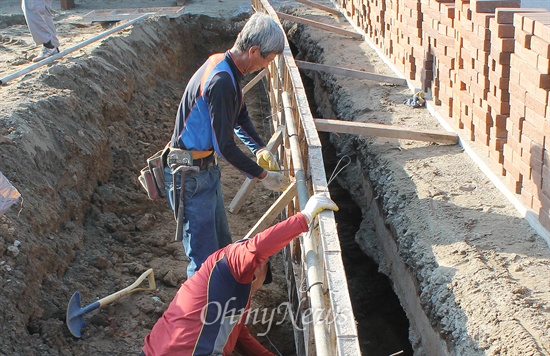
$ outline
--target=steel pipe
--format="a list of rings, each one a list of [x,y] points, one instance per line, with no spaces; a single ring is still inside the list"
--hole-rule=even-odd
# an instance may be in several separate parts
[[[87,45],[132,25],[137,22],[150,16],[153,13],[147,13],[139,17],[121,25],[117,26],[98,35],[78,44],[63,51],[57,54],[47,58],[39,62],[29,66],[23,69],[0,79],[0,85],[5,85],[9,81],[19,77],[36,69],[42,66],[52,62]]]

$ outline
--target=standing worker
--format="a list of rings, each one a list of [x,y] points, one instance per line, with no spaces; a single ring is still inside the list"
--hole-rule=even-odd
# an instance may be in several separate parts
[[[325,209],[338,210],[337,205],[324,194],[316,194],[310,198],[302,212],[290,217],[249,239],[238,241],[215,252],[209,256],[195,275],[183,284],[167,309],[146,337],[142,355],[150,356],[173,355],[231,355],[234,350],[245,356],[270,356],[274,355],[251,336],[245,323],[250,305],[252,294],[263,285],[268,275],[268,259],[301,233],[308,231],[308,225],[318,213]]]
[[[46,58],[59,53],[59,41],[57,37],[56,31],[51,8],[52,0],[22,0],[22,9],[30,32],[36,45],[42,44],[42,53],[33,59],[34,62],[38,62]]]
[[[176,240],[182,240],[186,253],[190,260],[187,270],[188,279],[192,276],[210,254],[232,242],[227,221],[220,182],[221,172],[215,160],[215,153],[248,177],[260,179],[266,188],[273,190],[283,190],[288,184],[288,177],[275,171],[279,169],[275,157],[265,148],[265,144],[256,131],[244,102],[240,83],[246,73],[252,73],[267,67],[284,48],[284,34],[279,24],[266,14],[256,13],[246,23],[232,48],[226,52],[212,55],[196,72],[187,85],[178,109],[173,135],[169,145],[164,178],[167,197],[177,220]],[[256,162],[239,149],[234,139],[234,134],[258,157]],[[180,194],[182,182],[184,194]]]

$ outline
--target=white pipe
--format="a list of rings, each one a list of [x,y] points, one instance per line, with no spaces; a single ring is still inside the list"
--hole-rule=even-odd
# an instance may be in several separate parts
[[[16,78],[21,76],[33,70],[58,59],[87,45],[107,36],[113,33],[121,30],[132,25],[137,22],[150,16],[153,13],[147,13],[126,23],[113,28],[98,35],[76,45],[48,58],[5,77],[0,78],[0,85],[5,85],[9,81]]]
[[[322,283],[318,270],[319,262],[319,255],[315,249],[312,237],[312,231],[310,231],[303,236],[304,253],[306,261],[307,279],[309,291],[316,351],[316,356],[330,356],[330,343],[328,337],[328,333],[327,326],[324,321],[324,311],[325,313]],[[302,156],[300,150],[299,142],[289,95],[286,91],[282,93],[283,104],[285,115],[285,123],[288,135],[297,185],[300,210],[304,208],[309,196],[306,184],[305,173],[303,167]]]

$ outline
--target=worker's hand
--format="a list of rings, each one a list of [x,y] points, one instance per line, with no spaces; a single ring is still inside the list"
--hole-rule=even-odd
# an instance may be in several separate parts
[[[317,214],[326,209],[337,211],[339,210],[338,206],[329,198],[323,193],[319,193],[310,197],[310,198],[306,204],[305,208],[301,211],[306,217],[309,224],[317,215]]]
[[[263,168],[269,171],[276,171],[280,170],[280,167],[274,155],[268,150],[264,148],[260,149],[256,152],[257,164]]]
[[[282,191],[286,189],[290,183],[289,178],[282,174],[277,172],[270,171],[266,171],[266,176],[260,180],[264,186],[268,189],[276,191]]]

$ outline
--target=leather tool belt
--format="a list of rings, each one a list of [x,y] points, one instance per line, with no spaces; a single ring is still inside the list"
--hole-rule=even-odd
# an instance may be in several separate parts
[[[192,166],[197,167],[201,170],[204,170],[211,166],[215,164],[215,158],[214,151],[203,151],[185,150],[177,148],[170,148],[166,158],[166,163],[173,171],[175,167],[184,166]]]

